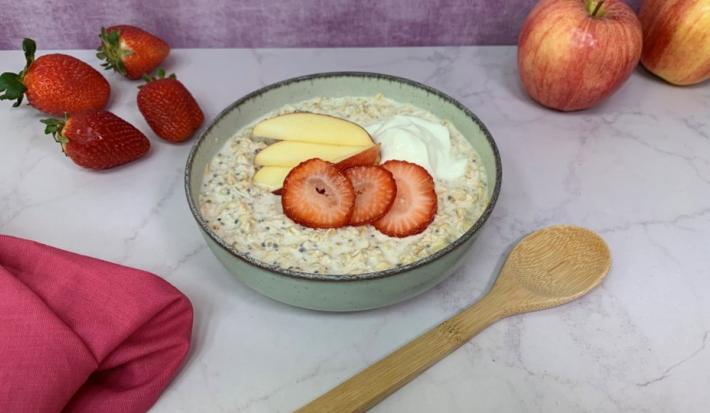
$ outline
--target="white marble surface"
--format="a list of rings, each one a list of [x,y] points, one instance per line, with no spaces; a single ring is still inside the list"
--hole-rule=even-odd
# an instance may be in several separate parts
[[[639,71],[607,102],[589,111],[567,115],[545,110],[528,100],[518,84],[514,47],[460,48],[275,50],[175,50],[165,66],[179,75],[201,103],[208,121],[233,100],[263,85],[292,76],[328,70],[361,70],[391,73],[427,83],[463,101],[488,125],[500,147],[504,168],[503,188],[498,206],[460,272],[421,297],[384,309],[352,314],[327,314],[291,308],[263,297],[231,278],[206,248],[188,211],[181,181],[189,145],[169,145],[148,134],[154,146],[150,157],[134,164],[103,173],[86,172],[65,159],[52,139],[42,134],[41,115],[28,106],[13,110],[5,101],[0,108],[1,141],[0,160],[0,231],[158,273],[190,297],[196,314],[193,351],[184,369],[156,404],[153,412],[283,412],[293,410],[479,298],[492,278],[504,252],[523,234],[555,222],[583,225],[601,232],[613,250],[613,269],[602,287],[579,301],[560,308],[507,319],[497,323],[374,409],[378,412],[707,412],[710,405],[710,92],[710,83],[690,88],[673,88]],[[145,131],[150,131],[135,107],[136,84],[107,73],[113,89],[110,109]],[[22,59],[19,52],[0,52],[0,72],[21,67]],[[92,51],[74,51],[75,55],[96,64]]]

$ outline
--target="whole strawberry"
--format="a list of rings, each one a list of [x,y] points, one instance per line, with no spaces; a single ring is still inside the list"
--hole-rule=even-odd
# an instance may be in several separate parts
[[[86,63],[74,57],[62,54],[48,54],[35,59],[36,43],[31,39],[25,38],[22,45],[26,60],[26,67],[19,73],[5,72],[0,77],[0,100],[15,100],[13,106],[18,107],[26,94],[29,104],[43,112],[54,115],[61,115],[90,110],[99,110],[105,108],[110,95],[110,85],[100,73]]]
[[[46,125],[45,133],[52,134],[57,142],[61,144],[63,152],[77,164],[85,168],[101,170],[110,168],[127,163],[140,158],[147,153],[150,147],[150,143],[143,133],[126,121],[108,111],[90,111],[70,115],[65,119],[45,119],[40,121]]]
[[[137,98],[137,104],[140,111],[151,128],[159,137],[172,142],[180,142],[189,139],[201,125],[204,119],[203,113],[194,98],[181,82],[177,80],[174,74],[166,78],[164,70],[160,69],[157,73],[157,77],[144,76],[147,84],[141,86]]]
[[[101,65],[107,69],[112,69],[132,80],[140,79],[144,74],[149,73],[159,65],[168,55],[171,47],[162,39],[140,28],[129,25],[117,25],[106,28],[102,28],[100,33],[101,45],[97,50],[97,58],[107,61]]]

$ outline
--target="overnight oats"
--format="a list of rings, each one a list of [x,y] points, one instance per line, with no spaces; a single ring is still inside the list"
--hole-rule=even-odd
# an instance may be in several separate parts
[[[426,257],[440,250],[464,234],[479,218],[488,204],[487,178],[478,154],[471,145],[451,123],[413,105],[396,102],[381,95],[369,97],[316,98],[282,107],[236,132],[208,164],[199,197],[200,211],[209,228],[235,251],[267,265],[295,271],[323,274],[362,274],[399,267]]]

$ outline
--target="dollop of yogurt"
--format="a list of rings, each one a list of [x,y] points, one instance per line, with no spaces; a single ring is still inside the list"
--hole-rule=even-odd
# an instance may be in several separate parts
[[[466,158],[457,158],[452,156],[449,130],[444,126],[419,117],[403,115],[397,115],[388,119],[364,127],[373,138],[375,142],[381,144],[381,158],[382,162],[389,160],[402,160],[418,164],[426,169],[435,179],[446,180],[452,180],[462,177],[465,173],[467,162]]]

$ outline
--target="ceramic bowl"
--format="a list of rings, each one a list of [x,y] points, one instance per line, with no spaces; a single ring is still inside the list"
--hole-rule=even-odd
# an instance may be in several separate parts
[[[200,137],[192,149],[187,162],[185,184],[189,206],[201,232],[212,252],[237,279],[257,291],[276,300],[298,307],[329,311],[354,311],[381,307],[411,298],[433,287],[456,270],[462,258],[471,247],[479,231],[490,215],[498,197],[501,184],[501,160],[494,140],[482,122],[469,110],[459,102],[439,91],[414,81],[383,74],[352,72],[316,74],[290,79],[267,86],[241,98],[223,110]],[[345,96],[372,96],[379,93],[400,102],[410,103],[433,113],[439,117],[451,121],[470,142],[479,154],[489,180],[488,191],[489,203],[476,223],[454,242],[431,256],[394,269],[357,275],[320,274],[297,272],[266,265],[236,251],[220,239],[206,224],[199,211],[198,196],[206,166],[227,140],[241,128],[267,113],[284,105],[320,96],[336,97]]]

